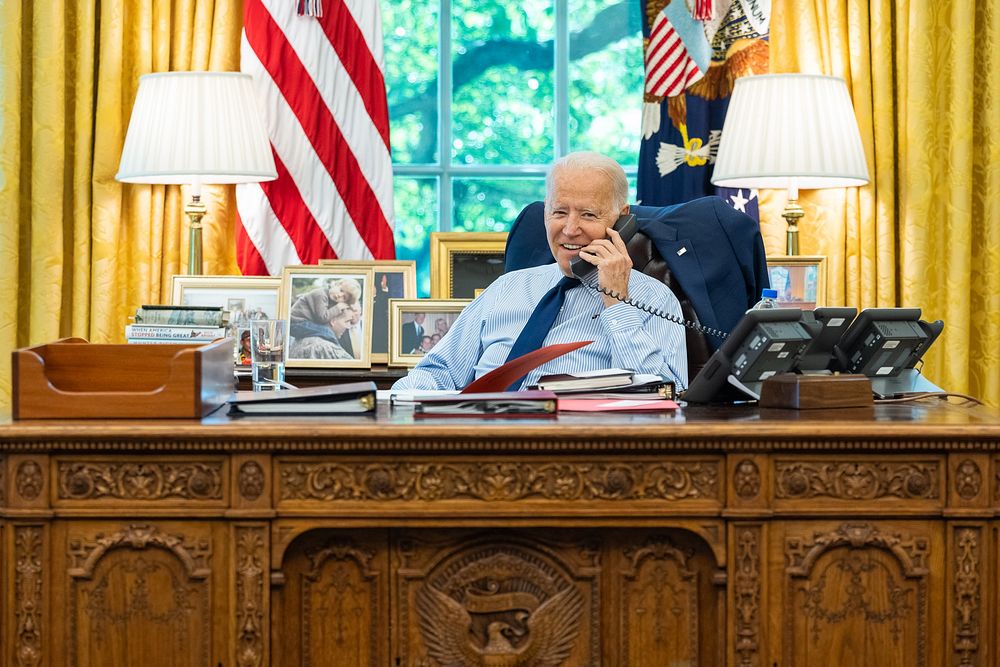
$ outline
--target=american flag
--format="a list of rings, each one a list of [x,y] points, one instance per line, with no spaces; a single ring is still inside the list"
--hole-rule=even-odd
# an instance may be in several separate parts
[[[688,12],[683,2],[675,8],[672,2],[656,16],[651,27],[648,45],[645,54],[646,93],[663,97],[672,97],[683,93],[687,87],[701,79],[708,67],[709,57],[708,45],[700,25]]]
[[[238,186],[237,259],[245,275],[279,275],[284,265],[313,264],[324,258],[359,259],[385,259],[394,258],[392,183],[388,114],[383,72],[383,49],[379,3],[372,0],[326,0],[311,2],[318,16],[299,16],[295,0],[245,0],[240,70],[251,74],[268,129],[278,173],[276,181]]]

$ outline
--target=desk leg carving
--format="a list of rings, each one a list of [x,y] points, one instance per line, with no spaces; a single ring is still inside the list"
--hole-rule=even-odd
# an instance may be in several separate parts
[[[955,664],[961,667],[972,667],[979,664],[980,606],[981,571],[982,567],[980,529],[972,526],[962,526],[955,529],[953,540],[954,566],[953,600],[954,618],[954,634],[953,643]]]
[[[42,561],[44,533],[42,526],[16,526],[14,535],[16,572],[15,576],[16,606],[15,610],[16,622],[15,654],[17,667],[35,667],[43,662],[43,616],[42,612],[43,590]]]
[[[236,649],[235,664],[239,667],[259,667],[265,663],[264,621],[266,608],[265,571],[266,535],[264,526],[239,525],[235,528],[236,570]]]
[[[762,529],[760,525],[740,525],[735,528],[734,547],[734,574],[733,578],[735,626],[734,651],[738,667],[757,667],[760,663],[759,655],[760,639],[761,567],[760,551],[762,539],[761,535]]]

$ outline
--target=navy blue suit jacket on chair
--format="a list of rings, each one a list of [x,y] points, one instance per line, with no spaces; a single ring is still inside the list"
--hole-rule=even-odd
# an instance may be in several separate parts
[[[711,196],[667,207],[632,206],[640,232],[628,245],[636,269],[654,275],[645,268],[661,261],[666,264],[668,276],[664,280],[674,291],[682,302],[688,299],[702,326],[730,332],[743,315],[760,297],[761,290],[769,286],[765,254],[759,226],[752,218],[730,207],[718,197]],[[554,262],[545,234],[543,202],[533,202],[523,210],[509,232],[504,266],[507,271]],[[644,252],[642,236],[648,237],[658,256],[651,261],[637,256]],[[708,336],[708,343],[714,350],[721,343],[720,339]],[[689,358],[692,353],[689,337]]]

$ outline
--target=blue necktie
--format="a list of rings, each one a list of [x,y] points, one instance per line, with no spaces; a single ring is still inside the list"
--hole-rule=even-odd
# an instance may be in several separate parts
[[[510,361],[540,348],[545,338],[552,326],[564,302],[566,291],[582,284],[577,278],[564,277],[545,294],[538,303],[512,347],[506,361]],[[520,386],[520,381],[510,386],[509,390],[517,390]]]

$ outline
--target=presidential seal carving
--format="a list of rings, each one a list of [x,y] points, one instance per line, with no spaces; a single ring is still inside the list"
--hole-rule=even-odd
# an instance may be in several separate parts
[[[508,545],[486,545],[473,548],[453,558],[425,581],[416,596],[416,612],[427,655],[443,667],[526,667],[530,665],[560,665],[570,657],[579,634],[584,602],[582,594],[565,573],[544,556],[529,549]]]

